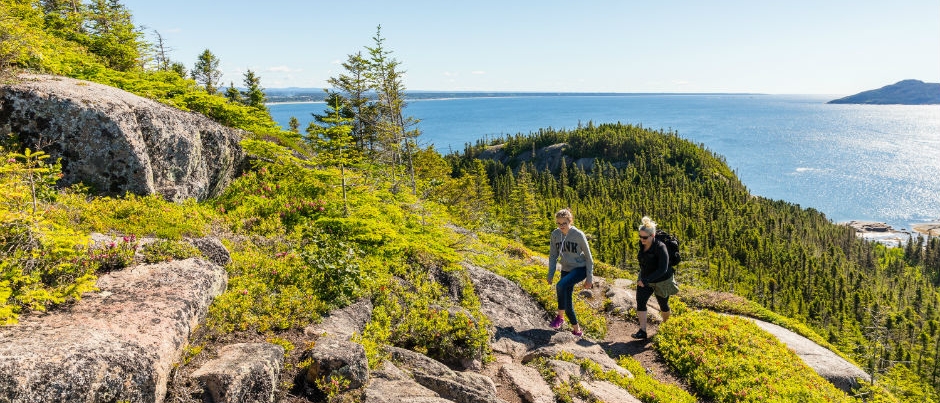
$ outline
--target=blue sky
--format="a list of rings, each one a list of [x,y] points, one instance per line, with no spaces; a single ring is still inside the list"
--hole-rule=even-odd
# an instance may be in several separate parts
[[[208,47],[221,61],[225,84],[233,80],[238,86],[247,68],[259,74],[265,88],[326,86],[326,79],[341,73],[340,61],[372,44],[377,26],[381,24],[385,45],[405,70],[404,82],[407,90],[599,92],[753,92],[777,94],[851,94],[909,79],[940,83],[940,0],[775,1],[640,1],[626,0],[580,1],[410,1],[294,1],[124,0],[138,25],[145,26],[150,40],[158,30],[171,50],[171,58],[191,68],[199,54]]]

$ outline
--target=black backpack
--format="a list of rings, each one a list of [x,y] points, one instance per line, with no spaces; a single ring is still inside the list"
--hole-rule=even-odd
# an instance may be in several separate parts
[[[672,267],[676,266],[681,260],[681,256],[679,250],[679,240],[673,235],[661,230],[656,231],[655,239],[665,244],[666,245],[669,258],[669,266]]]

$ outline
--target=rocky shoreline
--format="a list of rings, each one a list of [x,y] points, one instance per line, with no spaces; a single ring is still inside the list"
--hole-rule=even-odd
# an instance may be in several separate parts
[[[931,222],[919,224],[913,226],[914,231],[923,234],[933,237],[940,236],[940,221]]]
[[[873,240],[891,246],[901,246],[910,238],[919,235],[934,237],[935,236],[940,236],[940,220],[936,221],[913,225],[911,230],[903,228],[899,230],[884,222],[866,221],[853,220],[847,222],[839,223],[854,228],[857,236],[869,240]]]

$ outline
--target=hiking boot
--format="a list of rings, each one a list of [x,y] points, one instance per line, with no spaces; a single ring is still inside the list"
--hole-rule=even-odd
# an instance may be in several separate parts
[[[644,339],[648,338],[647,332],[644,330],[640,330],[630,336],[636,339]]]
[[[572,334],[577,337],[579,338],[583,336],[583,330],[579,331],[572,331]]]
[[[555,317],[555,318],[550,324],[550,328],[556,329],[560,328],[564,322],[563,316],[559,315]]]

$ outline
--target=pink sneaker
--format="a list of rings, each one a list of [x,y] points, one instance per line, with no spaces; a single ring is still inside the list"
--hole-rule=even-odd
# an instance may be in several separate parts
[[[556,329],[560,328],[564,322],[564,320],[562,316],[559,315],[555,317],[555,318],[550,324],[550,328]]]
[[[579,337],[579,338],[583,336],[583,330],[579,331],[572,331],[572,334],[577,337]]]

